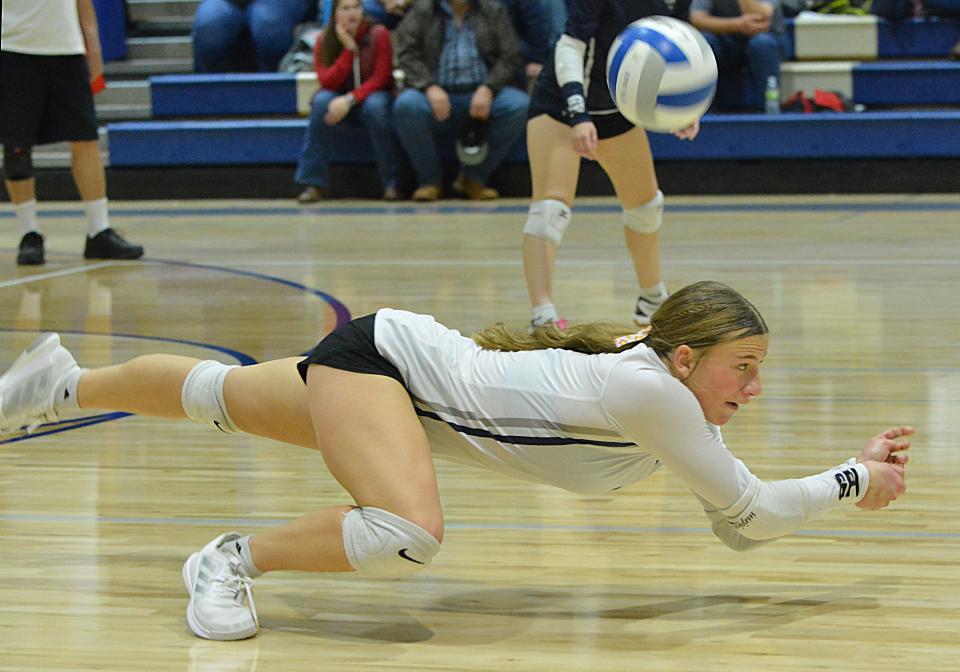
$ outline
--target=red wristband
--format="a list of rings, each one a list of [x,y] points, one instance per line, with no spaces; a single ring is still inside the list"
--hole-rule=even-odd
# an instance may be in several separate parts
[[[91,81],[91,90],[94,95],[98,94],[106,88],[106,82],[104,76],[101,74]]]

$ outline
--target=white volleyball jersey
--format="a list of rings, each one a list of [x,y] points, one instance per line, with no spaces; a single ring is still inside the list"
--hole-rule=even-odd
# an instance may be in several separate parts
[[[73,55],[85,53],[85,45],[80,25],[76,0],[3,0],[0,18],[0,48],[5,51],[27,54],[46,55]]]
[[[397,367],[405,381],[434,453],[457,462],[481,466],[499,473],[586,494],[607,494],[647,477],[663,463],[700,497],[708,513],[721,513],[733,534],[761,540],[783,535],[817,513],[837,507],[842,501],[859,501],[867,490],[867,471],[862,465],[845,465],[811,477],[777,482],[762,482],[725,447],[718,427],[706,421],[697,399],[668,369],[652,350],[642,343],[621,353],[589,355],[561,349],[514,352],[485,350],[458,332],[440,325],[430,316],[383,308],[376,314],[375,343],[380,354]]]

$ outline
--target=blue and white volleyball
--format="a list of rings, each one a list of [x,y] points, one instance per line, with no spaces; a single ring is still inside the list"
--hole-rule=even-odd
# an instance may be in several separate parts
[[[708,109],[715,93],[717,78],[717,64],[710,46],[696,28],[681,20],[663,16],[652,16],[630,23],[612,44],[607,58],[607,79],[612,98],[621,114],[633,123],[655,132],[672,132],[688,127]]]

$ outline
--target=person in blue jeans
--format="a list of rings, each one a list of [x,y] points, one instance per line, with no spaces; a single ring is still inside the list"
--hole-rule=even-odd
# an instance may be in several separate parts
[[[292,45],[294,27],[299,23],[314,19],[317,11],[316,0],[201,0],[194,19],[193,36],[194,70],[198,72],[221,72],[276,71],[280,61]]]
[[[764,95],[770,76],[780,86],[780,66],[787,53],[788,46],[785,34],[785,23],[780,0],[692,0],[689,21],[702,32],[715,54],[718,67],[718,88],[715,104],[716,109],[730,109],[745,106],[758,110],[764,110]],[[750,86],[744,97],[741,91],[744,67],[748,70]]]
[[[507,10],[498,0],[422,0],[412,6],[394,32],[398,66],[404,72],[406,87],[395,100],[393,114],[397,135],[415,171],[419,185],[411,197],[416,201],[434,201],[442,195],[442,166],[435,137],[456,135],[468,118],[486,122],[487,155],[485,159],[473,165],[463,165],[453,185],[455,191],[469,199],[486,200],[498,198],[500,193],[486,184],[508,153],[523,135],[529,99],[525,92],[512,86],[523,63],[520,42],[512,27]]]
[[[312,102],[310,119],[301,158],[296,169],[295,182],[306,186],[297,200],[302,203],[318,202],[329,187],[328,165],[330,160],[332,136],[347,124],[364,126],[368,132],[382,183],[384,200],[395,201],[401,198],[397,183],[400,150],[391,120],[392,90],[392,47],[388,30],[383,25],[371,25],[365,16],[359,0],[335,0],[333,16],[317,40],[314,50],[314,60],[320,87]]]

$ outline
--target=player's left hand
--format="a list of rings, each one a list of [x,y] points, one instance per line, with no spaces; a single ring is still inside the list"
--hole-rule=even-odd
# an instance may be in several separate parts
[[[893,464],[906,465],[910,457],[904,452],[910,449],[911,444],[909,440],[900,439],[901,437],[909,436],[915,433],[915,428],[910,426],[903,426],[888,429],[873,437],[867,441],[858,458],[857,462],[863,462],[871,460]]]
[[[675,137],[680,139],[693,140],[698,134],[700,126],[699,118],[689,126],[674,133]]]

